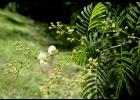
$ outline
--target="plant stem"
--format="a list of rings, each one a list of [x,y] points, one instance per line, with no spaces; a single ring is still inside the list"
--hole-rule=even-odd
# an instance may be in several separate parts
[[[131,41],[127,41],[129,42],[124,42],[121,44],[115,46],[111,46],[111,47],[101,51],[101,53],[109,50],[112,49],[123,46],[123,45],[130,44],[133,42]]]

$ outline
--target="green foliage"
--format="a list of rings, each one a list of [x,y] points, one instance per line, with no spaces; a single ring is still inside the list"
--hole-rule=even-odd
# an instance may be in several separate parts
[[[105,19],[105,15],[102,15],[103,12],[105,12],[105,7],[102,3],[98,3],[94,8],[93,10],[92,4],[86,7],[85,6],[83,11],[81,11],[81,13],[82,17],[78,16],[77,17],[79,20],[80,18],[81,24],[80,26],[77,22],[76,24],[77,28],[76,27],[77,31],[76,32],[81,35],[88,35],[90,31],[90,30],[94,29],[97,30],[101,27],[98,27],[102,25],[99,23]]]
[[[119,96],[119,94],[123,85],[123,81],[124,82],[127,89],[129,93],[129,94],[133,95],[132,89],[129,82],[127,78],[129,77],[129,78],[135,82],[134,77],[135,75],[133,70],[131,66],[132,66],[134,62],[130,57],[130,55],[128,51],[121,51],[121,53],[117,53],[115,54],[116,66],[115,65],[113,70],[112,71],[112,76],[113,76],[112,80],[113,78],[112,82],[117,83],[116,94],[117,99]]]
[[[82,98],[85,98],[89,99],[93,98],[96,99],[100,99],[104,98],[107,99],[107,97],[105,91],[106,91],[108,87],[107,86],[109,83],[109,75],[106,71],[104,67],[104,65],[101,60],[101,59],[100,57],[100,62],[99,66],[95,67],[92,71],[92,74],[86,77],[85,76],[85,81],[83,82],[81,86],[82,86],[81,93]]]
[[[139,30],[140,26],[140,21],[138,15],[139,17],[140,11],[138,10],[140,7],[140,3],[138,2],[136,2],[137,6],[132,5],[130,2],[129,6],[130,5],[129,11],[130,10],[128,14],[126,14],[128,20],[127,21],[130,27],[132,27],[134,29]]]
[[[85,36],[86,37],[85,42],[86,40],[86,44],[82,46],[78,46],[74,48],[75,52],[73,55],[73,60],[78,64],[87,69],[89,69],[88,65],[89,63],[89,58],[97,59],[98,57],[97,63],[98,61],[98,66],[94,66],[92,70],[91,68],[91,73],[87,75],[87,73],[84,74],[84,81],[82,81],[81,86],[81,96],[82,98],[91,99],[95,99],[116,98],[121,98],[120,95],[122,94],[122,90],[126,89],[132,98],[134,95],[132,83],[137,84],[137,82],[140,78],[139,79],[140,59],[140,41],[138,36],[139,36],[140,21],[138,16],[140,15],[140,11],[138,10],[140,6],[140,2],[136,2],[136,6],[130,3],[128,9],[119,10],[121,9],[116,10],[115,15],[111,14],[111,15],[108,21],[107,17],[106,17],[108,13],[106,6],[100,2],[93,7],[92,3],[86,7],[85,6],[82,12],[81,10],[81,16],[77,16],[77,18],[81,21],[78,23],[76,23],[76,33],[80,35],[81,37]],[[113,85],[114,93],[109,94],[109,90],[112,83]],[[110,97],[111,94],[115,96],[116,97]],[[127,46],[130,45],[131,47]]]
[[[71,40],[71,42],[76,41],[81,42],[81,45],[73,48],[72,56],[63,64],[65,65],[70,58],[72,58],[74,62],[83,67],[84,71],[82,74],[80,82],[81,84],[81,97],[87,99],[101,99],[114,98],[118,99],[124,97],[121,95],[128,94],[123,91],[127,91],[129,95],[126,97],[131,98],[135,97],[135,92],[133,84],[138,85],[138,81],[140,81],[140,76],[139,72],[140,66],[140,40],[139,36],[140,20],[138,16],[140,16],[139,7],[140,9],[140,3],[138,2],[134,5],[130,3],[128,8],[116,10],[114,15],[112,14],[109,15],[110,17],[107,16],[109,12],[107,8],[103,3],[99,2],[93,8],[93,3],[84,8],[80,16],[78,14],[77,18],[81,21],[78,23],[76,23],[76,32],[80,37],[77,38],[71,33],[75,30],[67,27],[68,32],[65,32],[73,37],[66,40]],[[60,29],[56,31],[59,35],[65,33],[61,27],[62,27],[58,21],[56,27],[52,22],[50,29],[55,28]],[[52,83],[48,84],[51,85]]]

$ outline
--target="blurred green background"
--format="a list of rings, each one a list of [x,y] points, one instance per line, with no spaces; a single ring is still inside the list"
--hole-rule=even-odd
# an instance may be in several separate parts
[[[71,27],[75,27],[75,23],[78,22],[76,17],[84,7],[92,3],[95,5],[99,2],[41,2],[4,2],[4,1],[0,3],[0,61],[0,99],[11,99],[9,98],[24,99],[47,98],[60,99],[58,98],[71,99],[76,99],[80,98],[79,93],[79,86],[74,86],[71,80],[75,80],[77,77],[77,75],[81,73],[81,67],[77,65],[71,61],[68,63],[66,65],[62,71],[63,77],[59,80],[61,80],[59,85],[54,84],[49,91],[51,91],[50,95],[42,95],[39,90],[39,86],[45,84],[44,79],[49,77],[53,73],[53,69],[57,67],[55,63],[60,60],[64,63],[70,55],[65,52],[72,50],[72,48],[78,44],[77,42],[71,43],[67,41],[67,35],[62,35],[61,37],[56,34],[56,30],[49,30],[50,22],[55,22],[59,21],[63,23],[65,27],[69,26]],[[23,43],[24,46],[30,48],[31,52],[36,52],[38,55],[41,51],[46,52],[50,45],[55,45],[59,49],[60,53],[59,57],[55,57],[49,60],[48,65],[44,66],[40,66],[39,61],[37,60],[31,63],[30,69],[22,68],[20,72],[19,76],[14,75],[12,74],[4,75],[6,67],[5,63],[13,63],[12,60],[13,56],[14,58],[18,57],[24,61],[28,61],[31,57],[21,55],[21,53],[17,53],[12,45],[15,41],[19,41]],[[128,6],[128,2],[103,2],[107,7],[111,14],[119,8],[122,9]]]

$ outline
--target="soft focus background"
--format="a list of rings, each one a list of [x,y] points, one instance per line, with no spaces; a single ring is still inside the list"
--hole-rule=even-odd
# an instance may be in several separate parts
[[[76,79],[77,75],[81,73],[81,67],[77,65],[71,61],[68,63],[66,65],[62,71],[62,76],[60,84],[55,84],[51,87],[50,91],[50,95],[44,96],[39,90],[39,86],[44,85],[44,79],[49,77],[53,73],[53,69],[57,67],[56,62],[61,60],[64,63],[70,55],[65,52],[72,50],[74,46],[78,45],[78,42],[71,43],[67,42],[66,34],[60,37],[56,34],[56,30],[49,30],[50,22],[56,23],[58,21],[62,22],[66,26],[76,27],[74,26],[77,21],[76,17],[84,7],[90,4],[92,2],[34,2],[6,2],[2,1],[4,2],[0,2],[0,99],[8,99],[12,98],[21,99],[27,99],[31,98],[32,99],[51,98],[56,99],[60,98],[67,99],[76,99],[80,98],[79,93],[79,86],[75,86],[71,81]],[[23,67],[20,71],[19,77],[12,74],[4,75],[6,67],[5,63],[12,63],[12,57],[19,57],[25,61],[29,61],[30,57],[22,55],[16,52],[14,47],[11,45],[16,42],[14,41],[18,41],[22,42],[24,46],[29,48],[33,52],[40,53],[40,51],[47,52],[48,47],[51,45],[55,45],[59,50],[61,54],[57,57],[51,58],[47,66],[40,66],[39,61],[37,60],[31,63],[29,70]],[[124,8],[129,2],[104,2],[105,6],[106,4],[108,8],[111,11],[110,14],[118,8]],[[97,4],[99,2],[93,2],[93,5]]]

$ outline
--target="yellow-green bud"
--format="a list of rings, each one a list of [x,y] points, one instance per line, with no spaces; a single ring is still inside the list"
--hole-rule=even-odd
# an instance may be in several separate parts
[[[97,66],[98,66],[98,62],[95,62],[94,65]]]
[[[14,42],[17,44],[18,42],[19,41]]]
[[[63,27],[63,25],[60,25],[60,27]]]
[[[113,32],[116,32],[116,30],[113,30]]]
[[[67,27],[67,30],[71,29],[69,28],[71,27]]]
[[[93,60],[91,57],[87,60],[90,62],[94,61]]]
[[[113,29],[115,27],[115,23],[113,23],[112,25]]]
[[[87,64],[87,66],[90,66],[90,64]]]
[[[49,27],[49,29],[52,29],[52,27]]]
[[[96,49],[96,52],[100,52],[99,49]]]
[[[74,48],[73,53],[76,53],[76,50]]]
[[[71,41],[72,42],[76,39],[72,38]]]
[[[58,34],[61,32],[59,31],[55,32]]]
[[[70,39],[72,38],[67,38],[68,41],[72,40]]]
[[[68,29],[68,32],[71,33],[75,30],[73,29]]]
[[[83,40],[87,38],[84,36],[80,38]]]
[[[126,31],[128,28],[128,26],[125,26]]]
[[[122,29],[119,29],[119,31],[122,31]]]
[[[58,25],[57,23],[57,27],[60,27],[59,23]]]
[[[94,66],[90,66],[90,69],[94,68],[92,67]]]
[[[58,25],[60,25],[60,22],[55,23]]]
[[[112,20],[108,21],[111,23],[112,23]]]
[[[82,41],[81,45],[85,45],[84,41],[83,43]]]
[[[107,22],[105,21],[104,19],[103,23]]]

